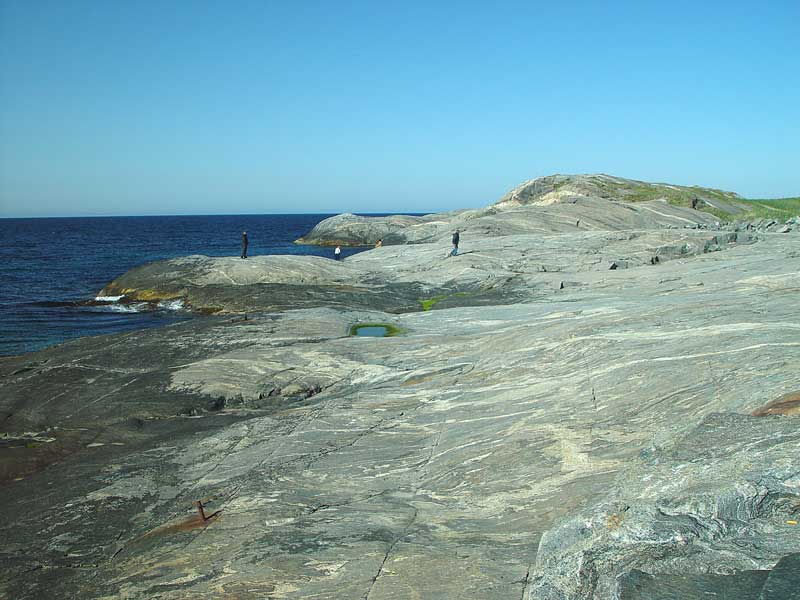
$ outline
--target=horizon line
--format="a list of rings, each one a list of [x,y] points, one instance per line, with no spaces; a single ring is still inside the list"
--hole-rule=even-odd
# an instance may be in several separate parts
[[[166,217],[210,217],[221,216],[242,217],[316,215],[326,215],[334,216],[342,214],[369,215],[424,215],[447,211],[430,211],[422,212],[400,211],[378,212],[356,211],[346,211],[342,212],[315,212],[277,213],[186,213],[164,214],[108,214],[54,215],[24,216],[0,216],[0,220],[5,219],[57,219],[80,218],[143,218]]]

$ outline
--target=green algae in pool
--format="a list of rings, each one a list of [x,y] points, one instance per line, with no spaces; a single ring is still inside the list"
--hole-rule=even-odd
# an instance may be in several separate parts
[[[379,323],[364,323],[351,326],[350,331],[351,336],[385,337],[390,337],[398,334],[402,332],[401,329],[389,324]]]

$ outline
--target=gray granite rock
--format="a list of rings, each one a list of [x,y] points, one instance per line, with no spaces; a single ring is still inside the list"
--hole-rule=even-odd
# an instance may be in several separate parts
[[[672,576],[685,590],[685,598],[699,597],[717,587],[735,589],[741,582],[715,583],[707,574],[726,575],[739,572],[771,569],[782,557],[797,550],[798,539],[797,526],[791,523],[800,511],[800,470],[796,463],[796,450],[800,442],[800,432],[793,420],[780,417],[759,417],[719,413],[706,416],[699,426],[680,437],[661,432],[663,443],[644,448],[636,463],[621,473],[608,495],[601,502],[550,531],[541,540],[529,594],[530,598],[625,598],[644,597],[621,592],[622,577],[636,569],[654,575],[667,574],[654,580],[665,584]],[[757,593],[739,596],[759,598]]]
[[[742,570],[724,574],[706,573],[686,574],[652,575],[635,570],[621,576],[618,583],[620,600],[706,600],[710,597],[722,600],[800,600],[800,588],[797,584],[800,576],[800,554],[794,553],[782,557],[771,571],[757,570]]]
[[[800,553],[793,553],[782,558],[776,565],[768,575],[767,579],[763,586],[758,600],[800,600],[800,585],[797,584],[800,580]]]
[[[723,575],[711,573],[686,575],[682,574],[660,575],[655,576],[635,570],[620,577],[618,600],[706,600],[710,597],[719,600],[758,600],[769,573],[768,571],[745,570]]]
[[[462,231],[465,239],[483,236],[499,236],[538,233],[571,232],[578,230],[617,230],[651,228],[665,228],[688,225],[712,227],[719,219],[708,213],[689,208],[691,198],[699,194],[709,198],[708,205],[734,213],[742,212],[737,194],[704,188],[654,184],[602,175],[558,175],[534,179],[519,186],[485,209],[456,211],[423,216],[360,217],[351,214],[339,215],[325,220],[300,239],[299,243],[326,245],[372,245],[381,237],[385,244],[411,244],[447,241],[455,228]]]
[[[0,359],[0,410],[5,519],[0,526],[0,596],[22,600],[45,598],[331,598],[435,598],[440,599],[589,598],[637,590],[652,580],[715,585],[715,576],[734,576],[742,590],[770,571],[759,594],[792,580],[779,561],[800,549],[798,525],[797,417],[791,415],[800,355],[797,291],[800,286],[800,236],[683,229],[575,230],[560,234],[464,235],[461,255],[445,259],[450,240],[377,248],[337,262],[311,257],[257,257],[251,260],[198,257],[155,263],[121,276],[106,289],[143,299],[180,298],[192,307],[216,313],[159,329],[82,339],[27,355]],[[356,323],[389,323],[404,332],[392,338],[364,338],[347,335]],[[200,499],[211,518],[204,521],[193,504]]]
[[[334,306],[393,312],[419,311],[422,300],[437,297],[459,298],[458,305],[507,304],[534,294],[549,294],[567,274],[575,281],[598,286],[605,278],[598,273],[609,269],[611,263],[623,268],[664,263],[754,242],[755,237],[748,233],[681,230],[645,230],[641,231],[596,231],[554,235],[537,234],[464,239],[459,256],[449,258],[450,242],[378,248],[337,261],[315,256],[256,256],[244,261],[237,258],[193,256],[153,263],[132,270],[107,285],[99,294],[105,296],[125,295],[125,302],[181,300],[189,307],[206,312],[239,312]]]
[[[407,228],[418,228],[430,222],[430,217],[425,217],[402,215],[395,215],[384,217],[361,217],[349,213],[345,213],[326,219],[313,228],[307,235],[299,239],[298,243],[313,243],[321,245],[373,245],[380,239],[386,239],[389,244],[391,234]]]

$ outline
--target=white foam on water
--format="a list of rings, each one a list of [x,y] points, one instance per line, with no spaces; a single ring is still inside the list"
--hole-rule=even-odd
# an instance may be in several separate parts
[[[170,310],[175,311],[184,309],[184,302],[180,299],[175,299],[177,300],[162,301],[158,303],[157,308],[164,310]]]
[[[95,297],[95,301],[102,302],[117,302],[125,296],[123,295],[120,295],[116,296],[97,296]]]
[[[135,313],[142,312],[150,308],[147,303],[138,303],[134,304],[116,304],[105,307],[110,310],[115,312],[128,313]]]

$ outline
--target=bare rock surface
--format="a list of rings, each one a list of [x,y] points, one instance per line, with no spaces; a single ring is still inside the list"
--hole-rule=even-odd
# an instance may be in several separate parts
[[[534,598],[630,597],[630,579],[622,578],[636,568],[648,573],[654,590],[670,581],[683,592],[672,597],[696,598],[728,588],[730,593],[742,586],[742,578],[730,575],[760,570],[763,578],[750,578],[756,585],[752,593],[739,592],[738,598],[758,598],[767,576],[765,569],[797,549],[797,526],[790,522],[798,517],[800,486],[795,450],[800,446],[800,432],[793,420],[777,417],[758,418],[747,415],[716,413],[707,415],[696,428],[681,436],[661,436],[662,441],[643,449],[633,465],[621,473],[605,500],[548,532],[541,541],[529,597]],[[707,580],[697,575],[714,574]]]
[[[374,249],[338,262],[312,257],[188,258],[145,265],[115,280],[104,291],[143,299],[180,298],[193,308],[215,313],[159,329],[82,339],[24,356],[0,359],[1,466],[5,501],[0,596],[17,599],[66,598],[509,599],[659,598],[652,590],[716,591],[733,589],[771,599],[791,584],[800,550],[800,475],[797,418],[787,407],[797,392],[800,360],[800,236],[696,229],[639,229],[464,236],[461,255],[445,259],[449,241]],[[386,323],[403,331],[395,337],[371,338],[349,336],[352,324]]]
[[[608,271],[664,263],[754,242],[756,237],[748,232],[682,230],[600,231],[491,237],[483,236],[463,242],[460,255],[448,258],[449,242],[377,248],[339,261],[313,256],[257,256],[245,260],[229,257],[192,256],[144,265],[117,278],[99,293],[104,296],[124,295],[130,301],[180,299],[196,310],[238,312],[308,307],[337,306],[397,312],[417,311],[426,298],[460,294],[458,304],[505,304],[572,285],[603,285]]]
[[[380,239],[385,239],[387,243],[393,239],[406,239],[410,234],[415,241],[424,242],[433,241],[440,227],[447,221],[461,214],[467,214],[475,211],[455,211],[457,212],[434,215],[415,216],[407,215],[395,215],[376,217],[366,217],[345,213],[326,219],[313,228],[310,233],[296,241],[300,243],[334,246],[339,245],[373,245]]]
[[[601,198],[614,201],[637,202],[648,200],[668,200],[687,207],[694,198],[703,202],[713,202],[733,208],[738,207],[742,199],[737,193],[697,186],[684,186],[662,183],[654,183],[622,178],[604,174],[591,175],[551,175],[527,181],[510,191],[496,203],[500,206],[511,204],[516,205],[573,203],[576,199],[589,198]]]
[[[460,229],[467,237],[481,235],[499,236],[532,233],[572,232],[578,230],[617,230],[714,225],[720,219],[714,215],[690,208],[693,198],[706,198],[708,206],[733,213],[742,212],[741,199],[734,193],[706,188],[655,184],[604,175],[553,175],[525,182],[488,207],[482,209],[458,211],[421,216],[362,217],[349,214],[332,217],[320,223],[297,243],[328,245],[372,245],[382,238],[385,244],[413,244],[447,240],[454,229]]]

